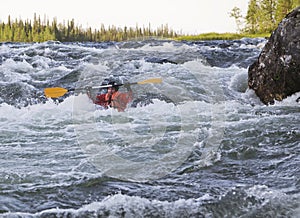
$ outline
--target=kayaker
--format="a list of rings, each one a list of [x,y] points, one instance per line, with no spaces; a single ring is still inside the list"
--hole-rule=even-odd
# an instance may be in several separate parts
[[[127,92],[121,92],[119,91],[119,87],[123,84],[118,84],[115,80],[111,80],[105,83],[105,85],[111,85],[111,86],[104,89],[104,94],[103,91],[96,96],[95,99],[92,98],[90,92],[88,92],[88,96],[92,99],[94,103],[101,106],[106,109],[110,107],[114,108],[121,112],[125,110],[129,102],[133,101],[133,93],[131,89],[129,84],[124,84],[123,86],[127,89]],[[104,85],[103,82],[102,85]]]

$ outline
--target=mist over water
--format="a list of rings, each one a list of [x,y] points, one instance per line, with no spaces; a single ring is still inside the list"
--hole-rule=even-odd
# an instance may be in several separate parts
[[[56,42],[34,43],[2,43],[0,47],[0,155],[0,216],[9,217],[61,217],[68,216],[81,217],[108,216],[125,217],[298,217],[300,213],[299,180],[300,176],[299,113],[298,93],[270,106],[263,105],[251,90],[247,90],[247,68],[258,56],[264,44],[265,39],[244,39],[231,41],[179,42],[164,40],[133,41],[117,43],[62,43]],[[134,82],[154,78],[162,78],[162,84],[133,85],[134,99],[125,112],[119,113],[113,109],[103,110],[94,105],[81,88],[100,85],[103,79],[112,75],[124,81]],[[43,88],[56,86],[77,89],[58,99],[48,99],[44,97]]]

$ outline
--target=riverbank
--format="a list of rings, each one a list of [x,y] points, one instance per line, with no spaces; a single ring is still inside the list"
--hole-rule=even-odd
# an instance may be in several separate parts
[[[270,35],[270,33],[254,34],[250,34],[240,33],[242,34],[236,33],[218,33],[213,32],[209,33],[205,33],[197,35],[192,35],[180,36],[175,39],[180,41],[184,41],[211,40],[232,40],[244,38],[260,38],[260,37],[264,38],[268,38]]]

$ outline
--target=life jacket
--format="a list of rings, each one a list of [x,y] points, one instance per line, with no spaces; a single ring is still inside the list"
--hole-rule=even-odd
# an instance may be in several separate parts
[[[112,107],[116,109],[120,112],[120,111],[124,111],[126,109],[127,105],[131,100],[132,102],[133,97],[132,92],[122,93],[117,91],[111,95],[107,94],[105,94],[105,99],[104,101],[108,104],[106,105]]]
[[[94,101],[94,103],[101,106],[105,108],[108,108],[108,102],[106,100],[106,94],[101,94],[97,95]]]

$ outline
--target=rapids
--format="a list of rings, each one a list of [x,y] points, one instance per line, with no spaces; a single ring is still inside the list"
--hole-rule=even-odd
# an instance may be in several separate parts
[[[56,42],[34,43],[0,43],[0,154],[0,217],[198,217],[300,217],[300,156],[299,133],[300,110],[297,101],[300,92],[270,106],[263,105],[251,90],[247,89],[247,68],[258,56],[265,43],[265,39],[245,39],[240,40],[184,42],[151,39],[142,41],[91,43],[62,43]],[[157,77],[164,81],[160,84],[133,85],[134,102],[121,114],[113,109],[102,110],[93,105],[82,88],[101,84],[102,80],[110,76],[117,77],[124,81],[134,82]],[[56,86],[77,89],[58,99],[46,99],[43,94],[43,88]]]

